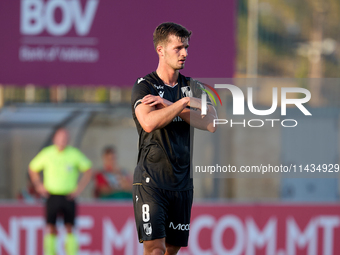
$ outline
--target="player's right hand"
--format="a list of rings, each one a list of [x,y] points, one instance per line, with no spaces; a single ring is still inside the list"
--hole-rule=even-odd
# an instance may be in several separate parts
[[[42,197],[47,198],[49,195],[48,191],[47,191],[42,183],[39,183],[36,187],[37,192],[38,192]]]
[[[150,94],[148,95],[147,95],[142,99],[142,103],[150,106],[154,106],[158,109],[164,108],[172,104],[173,103],[159,96],[155,96]]]

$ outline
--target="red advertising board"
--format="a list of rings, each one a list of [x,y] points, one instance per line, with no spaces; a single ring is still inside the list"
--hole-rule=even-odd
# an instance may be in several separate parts
[[[190,230],[189,246],[180,250],[179,255],[283,255],[335,255],[340,254],[340,206],[331,204],[315,205],[311,204],[301,205],[287,204],[279,205],[251,204],[239,205],[210,203],[212,204],[195,204],[193,208]],[[132,205],[128,203],[89,203],[80,205],[77,223],[77,234],[80,246],[79,255],[143,255],[142,245],[138,243],[135,227]],[[39,205],[11,204],[1,204],[0,209],[0,255],[41,255],[44,220],[43,215],[43,207]],[[64,232],[61,222],[58,226],[59,231],[58,248],[58,255],[63,255],[63,238]],[[180,231],[181,226],[174,226]]]
[[[144,76],[157,68],[157,56],[153,47],[152,36],[155,27],[161,23],[170,21],[182,24],[193,32],[190,44],[189,55],[183,74],[196,78],[203,77],[232,77],[234,69],[235,43],[234,29],[235,25],[235,1],[205,1],[201,0],[145,1],[129,0],[123,1],[89,0],[1,0],[0,4],[0,29],[1,33],[0,48],[0,84],[26,84],[30,83],[42,85],[60,84],[79,85],[101,85],[132,86],[136,79]]]

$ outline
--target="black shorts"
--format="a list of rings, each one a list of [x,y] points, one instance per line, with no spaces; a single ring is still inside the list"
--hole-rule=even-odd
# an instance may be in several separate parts
[[[138,185],[133,185],[133,195],[134,211],[139,242],[163,238],[165,237],[166,243],[176,246],[186,247],[188,244],[191,210],[193,199],[193,190],[175,191],[165,190],[148,186]]]
[[[66,223],[74,225],[76,213],[76,204],[75,200],[73,200],[67,199],[67,197],[63,195],[50,195],[47,200],[46,203],[46,222],[49,224],[55,225],[56,224],[56,220],[58,216],[62,216],[64,220],[65,225]]]

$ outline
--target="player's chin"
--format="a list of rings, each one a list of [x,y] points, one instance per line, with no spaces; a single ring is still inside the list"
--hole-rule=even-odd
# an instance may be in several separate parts
[[[185,63],[181,64],[178,66],[178,70],[180,70],[184,68],[185,64],[183,64]]]

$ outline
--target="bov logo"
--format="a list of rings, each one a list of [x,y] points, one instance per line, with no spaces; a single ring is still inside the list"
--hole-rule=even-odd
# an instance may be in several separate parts
[[[86,36],[90,31],[96,12],[100,0],[87,0],[83,10],[80,0],[50,0],[46,1],[40,0],[21,0],[21,12],[20,29],[22,34],[27,35],[39,35],[46,30],[50,35],[57,36],[62,36],[68,33],[72,28],[73,25],[78,36]],[[58,9],[62,13],[61,21],[58,22],[55,18],[55,14]]]

